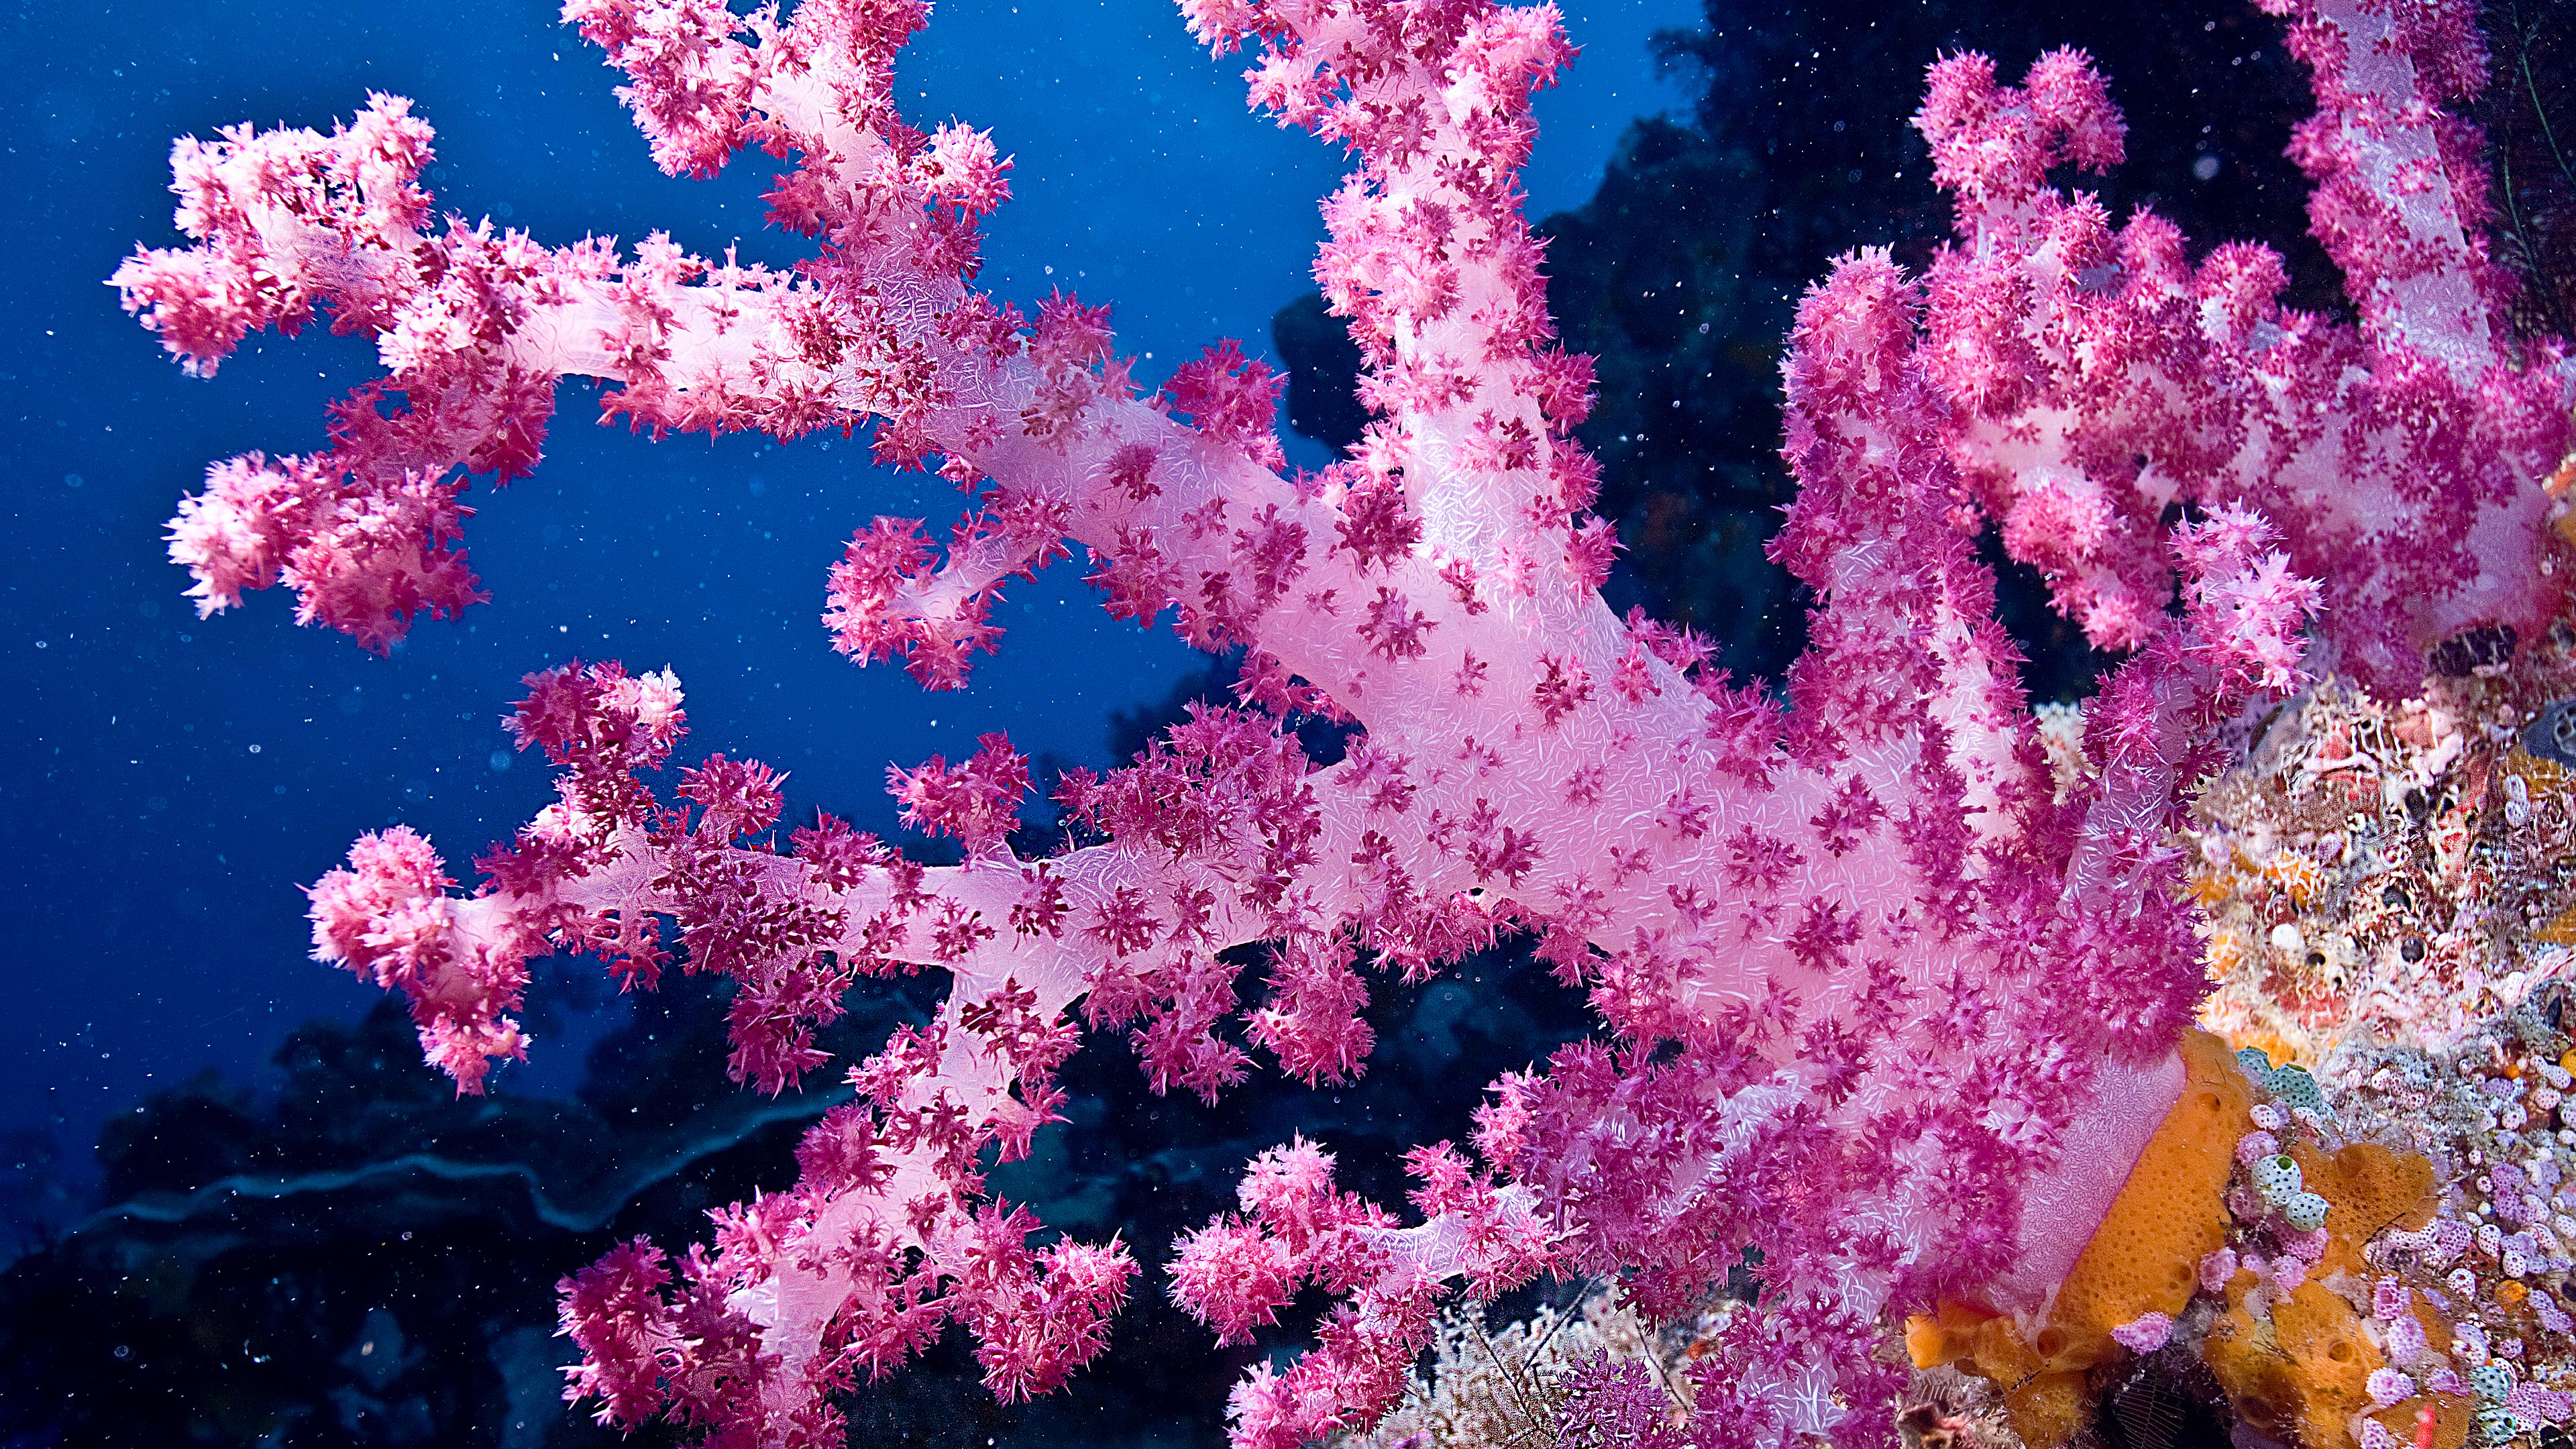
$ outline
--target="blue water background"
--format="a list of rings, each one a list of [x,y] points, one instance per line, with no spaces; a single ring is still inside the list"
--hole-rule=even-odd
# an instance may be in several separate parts
[[[476,487],[466,546],[493,599],[458,623],[424,623],[387,659],[293,621],[282,589],[200,622],[161,546],[162,523],[213,459],[318,447],[324,403],[377,375],[371,344],[345,337],[254,338],[210,381],[186,379],[100,283],[137,241],[171,246],[168,138],[245,120],[326,127],[377,89],[407,95],[439,132],[431,184],[441,207],[523,228],[548,244],[666,229],[684,246],[783,265],[805,244],[760,225],[768,158],[744,157],[710,183],[663,178],[610,92],[617,78],[540,2],[360,7],[272,0],[67,6],[19,1],[9,34],[15,82],[0,105],[1,417],[7,419],[9,527],[0,533],[1,888],[10,943],[0,1024],[0,1169],[34,1163],[57,1196],[76,1191],[101,1120],[203,1069],[252,1083],[286,1030],[312,1015],[355,1019],[376,993],[310,960],[300,887],[335,863],[355,833],[403,821],[430,834],[457,873],[551,798],[542,763],[512,754],[498,723],[521,675],[574,655],[677,669],[690,698],[686,756],[748,753],[787,769],[790,818],[824,808],[889,832],[884,766],[971,751],[977,732],[1005,727],[1022,750],[1106,764],[1109,713],[1159,699],[1201,659],[1172,637],[1110,622],[1069,563],[1014,591],[995,617],[1011,632],[964,692],[931,696],[894,668],[857,669],[829,650],[817,619],[824,571],[852,530],[879,512],[953,519],[959,497],[942,482],[873,468],[862,440],[646,439],[595,426],[595,388],[566,386],[539,474],[498,493]],[[1120,339],[1152,380],[1224,335],[1266,355],[1271,312],[1303,291],[1339,155],[1245,110],[1238,57],[1211,63],[1163,0],[945,0],[898,67],[911,120],[970,120],[1017,158],[1016,197],[990,224],[983,285],[1025,306],[1056,284],[1113,304]],[[1542,132],[1528,177],[1534,218],[1586,199],[1629,118],[1687,103],[1654,73],[1647,37],[1700,18],[1691,0],[1605,0],[1565,7],[1583,59],[1539,107]],[[543,1015],[533,1062],[496,1078],[499,1091],[558,1092],[579,1080],[582,1042],[616,1009],[586,965],[541,984],[572,1009]],[[1292,459],[1319,466],[1321,450],[1290,437]]]

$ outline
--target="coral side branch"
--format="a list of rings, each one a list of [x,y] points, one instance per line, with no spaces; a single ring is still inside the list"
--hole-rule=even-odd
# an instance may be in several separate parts
[[[2079,51],[2043,56],[2020,88],[2000,86],[1986,57],[1966,54],[1936,64],[1917,125],[1932,144],[1938,181],[1954,195],[1958,240],[1932,267],[1929,368],[1962,417],[1947,433],[1954,462],[2011,553],[2050,578],[2057,607],[2103,649],[2138,649],[2154,632],[2177,584],[2160,535],[2167,510],[2253,506],[2281,529],[2294,570],[2324,584],[2323,663],[2380,690],[2411,690],[2428,647],[2471,628],[2543,629],[2565,602],[2569,561],[2543,522],[2557,508],[2544,483],[2570,451],[2576,375],[2562,339],[2516,342],[2502,317],[2511,279],[2488,260],[2486,178],[2476,128],[2454,113],[2484,86],[2485,53],[2465,5],[2276,0],[2293,50],[2311,69],[2320,111],[2298,129],[2291,153],[2315,181],[2311,228],[2344,272],[2359,328],[2281,307],[2282,259],[2258,244],[2222,244],[2195,266],[2177,229],[2144,209],[2115,229],[2095,198],[2047,187],[2044,172],[2063,162],[2103,172],[2119,162],[2124,129],[2105,80]]]

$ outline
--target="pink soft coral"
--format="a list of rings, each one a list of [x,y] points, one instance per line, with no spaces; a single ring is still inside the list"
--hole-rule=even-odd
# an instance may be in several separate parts
[[[367,394],[320,459],[239,466],[178,530],[210,604],[225,604],[361,513],[427,576],[453,527],[395,503],[465,467],[528,463],[558,376],[612,378],[605,413],[655,430],[761,428],[783,437],[873,419],[879,457],[984,489],[943,556],[911,521],[878,519],[831,573],[829,622],[840,648],[951,688],[997,639],[995,591],[1081,542],[1113,612],[1246,652],[1241,709],[1202,707],[1125,770],[1068,774],[1062,798],[1090,845],[1022,860],[1005,838],[1028,777],[1004,738],[890,777],[910,820],[963,842],[963,864],[928,869],[824,816],[777,848],[778,777],[756,762],[709,758],[664,803],[646,782],[681,732],[677,681],[577,663],[534,676],[514,729],[561,767],[558,802],[484,860],[484,891],[459,900],[417,836],[368,836],[314,892],[318,952],[409,993],[431,1050],[467,1090],[522,1041],[509,1021],[532,953],[574,946],[651,986],[676,926],[692,967],[733,977],[734,1075],[776,1092],[823,1065],[811,1035],[860,976],[938,967],[952,983],[942,1010],[848,1073],[859,1094],[808,1134],[797,1187],[728,1210],[677,1271],[649,1246],[624,1247],[564,1285],[564,1323],[587,1355],[572,1384],[620,1426],[663,1412],[729,1442],[815,1445],[838,1433],[832,1398],[963,1322],[996,1393],[1041,1392],[1098,1351],[1133,1268],[1119,1244],[1027,1247],[1035,1219],[986,1195],[982,1152],[1026,1153],[1081,1021],[1129,1036],[1155,1086],[1215,1095],[1247,1070],[1240,1034],[1310,1081],[1356,1073],[1370,1048],[1363,965],[1420,976],[1513,931],[1601,1012],[1604,1035],[1495,1084],[1469,1157],[1447,1143],[1411,1153],[1416,1223],[1335,1187],[1328,1153],[1299,1140],[1257,1158],[1231,1214],[1184,1243],[1171,1290],[1229,1340],[1260,1327],[1305,1283],[1340,1296],[1313,1354],[1237,1389],[1237,1440],[1272,1447],[1372,1421],[1397,1391],[1450,1281],[1490,1294],[1548,1268],[1617,1272],[1649,1312],[1690,1305],[1758,1250],[1765,1290],[1700,1363],[1699,1434],[1712,1442],[1883,1441],[1896,1373],[1873,1350],[1888,1313],[1953,1292],[2015,1307],[2046,1296],[2180,1086],[2170,1047],[2203,988],[2168,837],[2230,711],[2296,679],[2316,568],[2377,555],[2353,517],[2430,517],[2417,557],[2485,528],[2533,549],[2526,455],[2547,442],[2554,373],[2413,368],[2428,396],[2479,399],[2494,467],[2432,469],[2399,498],[2328,495],[2300,459],[2377,463],[2384,391],[2274,387],[2274,364],[2412,347],[2406,283],[2366,344],[2271,314],[2260,257],[2232,252],[2180,294],[2167,233],[2137,222],[2116,246],[2094,213],[2035,188],[2052,161],[2108,164],[2122,134],[2104,84],[2077,55],[2050,56],[2017,93],[1970,60],[1938,67],[1925,115],[1970,243],[1919,283],[1878,252],[1847,256],[1801,306],[1785,376],[1796,503],[1772,550],[1820,600],[1785,702],[1706,671],[1702,642],[1602,603],[1614,538],[1584,514],[1598,471],[1569,435],[1589,407],[1590,367],[1555,346],[1515,176],[1532,137],[1527,98],[1570,56],[1552,10],[1390,0],[1192,0],[1191,31],[1219,52],[1255,43],[1254,99],[1357,154],[1315,271],[1363,351],[1373,424],[1348,461],[1293,480],[1275,472],[1271,379],[1227,344],[1141,398],[1098,307],[1050,295],[1033,322],[971,287],[976,220],[1008,191],[992,144],[960,126],[925,136],[894,111],[890,58],[925,13],[911,0],[807,0],[790,23],[700,0],[575,0],[566,14],[607,50],[664,168],[702,174],[748,143],[796,161],[770,195],[774,220],[825,245],[791,275],[704,261],[653,237],[635,256],[424,226],[426,130],[386,99],[338,136],[239,134],[179,153],[192,252],[142,254],[119,278],[172,348],[207,370],[253,325],[297,326],[318,301],[379,341],[405,412]],[[2088,715],[2091,777],[2056,797],[1959,503],[1981,497],[2104,639],[2134,648]],[[2207,474],[2181,528],[2085,440],[2217,375],[2257,418],[2150,437]],[[2427,592],[2396,633],[2343,624],[2346,655],[2374,665],[2490,594]],[[380,643],[411,607],[389,582],[344,610],[308,584],[307,608]],[[1314,767],[1279,718],[1303,711],[1361,727],[1340,765]],[[2051,350],[2113,309],[2141,354]],[[2329,601],[2362,608],[2414,573],[2329,574]],[[1262,1003],[1240,1012],[1235,946],[1269,943]],[[2255,437],[2293,406],[2300,445]],[[2017,470],[2007,443],[2060,461]]]

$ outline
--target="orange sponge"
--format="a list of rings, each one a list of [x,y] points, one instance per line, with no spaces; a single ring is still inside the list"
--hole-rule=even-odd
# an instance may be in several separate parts
[[[2266,1318],[2258,1319],[2248,1311],[2247,1297],[2258,1281],[2252,1272],[2240,1272],[2227,1290],[2228,1310],[2213,1326],[2202,1352],[2238,1413],[2263,1432],[2310,1449],[2336,1449],[2356,1443],[2351,1426],[2365,1411],[2388,1426],[2400,1443],[2414,1443],[2420,1398],[2372,1412],[2366,1381],[2386,1360],[2364,1335],[2360,1316],[2347,1301],[2313,1281],[2303,1283],[2286,1301],[2273,1303]],[[2445,1395],[2437,1400],[2435,1449],[2461,1449],[2472,1423],[2467,1399]],[[2419,1304],[2415,1310],[2431,1341],[2447,1342],[2451,1327],[2428,1307]]]
[[[2225,1245],[2229,1217],[2223,1201],[2236,1143],[2248,1128],[2253,1091],[2223,1040],[2194,1030],[2179,1044],[2188,1079],[2183,1094],[2144,1149],[2117,1198],[2057,1295],[2046,1327],[2063,1333],[2066,1346],[2099,1363],[2114,1355],[2110,1331],[2153,1311],[2179,1316],[2193,1294],[2201,1259]]]
[[[2083,1423],[2088,1373],[2124,1352],[2110,1332],[2151,1312],[2180,1316],[2194,1292],[2200,1261],[2225,1243],[2230,1217],[2223,1201],[2237,1141],[2249,1129],[2254,1092],[2223,1041],[2195,1031],[2179,1047],[2188,1078],[2183,1096],[2154,1135],[2034,1334],[2010,1317],[1955,1303],[1908,1323],[1907,1350],[1918,1368],[1946,1363],[2002,1384],[2012,1427],[2031,1449],[2056,1449]],[[2383,1228],[2420,1228],[2433,1212],[2435,1176],[2428,1160],[2367,1142],[2329,1154],[2303,1140],[2289,1146],[2307,1188],[2329,1201],[2327,1245],[2308,1281],[2258,1318],[2248,1301],[2260,1279],[2243,1271],[2225,1288],[2226,1307],[2203,1346],[2203,1355],[2239,1412],[2258,1428],[2309,1449],[2348,1449],[2356,1416],[2370,1409],[2366,1378],[2384,1363],[2352,1305],[2317,1281],[2341,1272],[2367,1277],[2362,1247]],[[2469,1428],[2466,1412],[2446,1399],[2437,1417],[2436,1449],[2460,1449]],[[2415,1404],[2377,1412],[2402,1442],[2413,1442]],[[2419,1303],[2428,1341],[2448,1343],[2451,1325]]]
[[[2227,1289],[2228,1310],[2212,1327],[2202,1352],[2240,1416],[2268,1434],[2313,1449],[2329,1449],[2350,1442],[2349,1418],[2371,1405],[2365,1386],[2369,1374],[2385,1364],[2350,1305],[2314,1281],[2303,1283],[2286,1300],[2272,1303],[2265,1318],[2249,1312],[2249,1294],[2260,1282],[2252,1272],[2240,1272]]]
[[[2252,1272],[2239,1272],[2226,1289],[2227,1308],[2204,1344],[2203,1355],[2240,1414],[2266,1432],[2312,1449],[2336,1449],[2352,1443],[2353,1417],[2371,1408],[2365,1381],[2386,1360],[2364,1334],[2362,1320],[2351,1304],[2315,1281],[2340,1271],[2364,1278],[2369,1271],[2361,1250],[2382,1228],[2419,1229],[2433,1213],[2435,1176],[2428,1160],[2370,1143],[2354,1143],[2330,1155],[2302,1140],[2288,1149],[2300,1164],[2306,1188],[2328,1199],[2328,1243],[2309,1280],[2260,1319],[2249,1311],[2248,1296],[2260,1282]],[[2456,1449],[2466,1436],[2467,1416],[2437,1415],[2436,1449]],[[2451,1326],[2425,1304],[2415,1309],[2430,1342],[2449,1343]],[[2404,1405],[2402,1424],[2393,1409],[2378,1414],[2404,1444],[2414,1441],[2413,1408]]]
[[[2419,1153],[2401,1153],[2375,1143],[2355,1143],[2329,1155],[2303,1140],[2288,1150],[2299,1163],[2306,1188],[2329,1200],[2329,1245],[2316,1270],[2325,1275],[2340,1269],[2360,1273],[2368,1271],[2361,1249],[2379,1232],[2388,1228],[2421,1229],[2434,1210],[2436,1181],[2433,1165]]]
[[[2467,1397],[2456,1395],[2419,1395],[2368,1415],[2386,1425],[2400,1444],[2413,1444],[2421,1410],[2429,1403],[2436,1410],[2434,1443],[2437,1449],[2460,1449],[2469,1439],[2474,1423],[2474,1402]]]
[[[1918,1368],[1946,1363],[2002,1384],[2013,1429],[2031,1449],[2051,1449],[2070,1437],[2083,1420],[2085,1378],[2092,1368],[2126,1352],[2111,1337],[2112,1330],[2154,1312],[2179,1316],[2193,1294],[2200,1259],[2224,1245],[2228,1216],[2222,1200],[2236,1141],[2247,1128],[2253,1092],[2222,1040],[2194,1031],[2179,1046],[2188,1079],[2183,1094],[2144,1149],[2108,1213],[2066,1278],[2038,1331],[2026,1340],[2015,1320],[1953,1303],[1908,1324],[1907,1348]]]

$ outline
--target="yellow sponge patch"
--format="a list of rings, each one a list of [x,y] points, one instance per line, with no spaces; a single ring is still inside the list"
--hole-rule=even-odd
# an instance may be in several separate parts
[[[2374,1235],[2386,1228],[2419,1229],[2433,1214],[2435,1177],[2429,1160],[2371,1143],[2356,1143],[2329,1155],[2303,1140],[2289,1147],[2307,1188],[2328,1199],[2327,1246],[2306,1283],[2260,1318],[2250,1312],[2249,1295],[2260,1283],[2252,1272],[2240,1272],[2226,1288],[2227,1312],[2213,1327],[2202,1352],[2240,1414],[2265,1432],[2311,1449],[2338,1449],[2354,1443],[2353,1417],[2370,1408],[2366,1378],[2385,1363],[2352,1305],[2317,1282],[2340,1271],[2365,1279],[2370,1270],[2360,1251]],[[2431,1342],[2448,1343],[2450,1328],[2426,1305],[2416,1308]],[[2402,1428],[2390,1423],[2402,1443],[2414,1442],[2411,1408]],[[2437,1420],[2437,1449],[2456,1449],[2460,1439],[2440,1440],[2443,1421]]]
[[[2202,1351],[2237,1412],[2254,1426],[2275,1437],[2313,1449],[2328,1449],[2351,1442],[2351,1416],[2371,1406],[2365,1383],[2370,1373],[2384,1365],[2384,1358],[2365,1335],[2362,1322],[2349,1304],[2314,1281],[2304,1283],[2285,1301],[2271,1302],[2267,1316],[2256,1317],[2248,1300],[2260,1280],[2244,1271],[2228,1286],[2228,1310],[2213,1326]]]
[[[2431,1218],[2435,1204],[2435,1174],[2431,1163],[2419,1154],[2398,1152],[2375,1143],[2355,1143],[2329,1155],[2303,1140],[2288,1150],[2301,1167],[2305,1187],[2327,1199],[2329,1244],[2316,1269],[2321,1275],[2343,1270],[2358,1274],[2370,1272],[2360,1250],[2380,1231],[2392,1228],[2419,1230]]]

